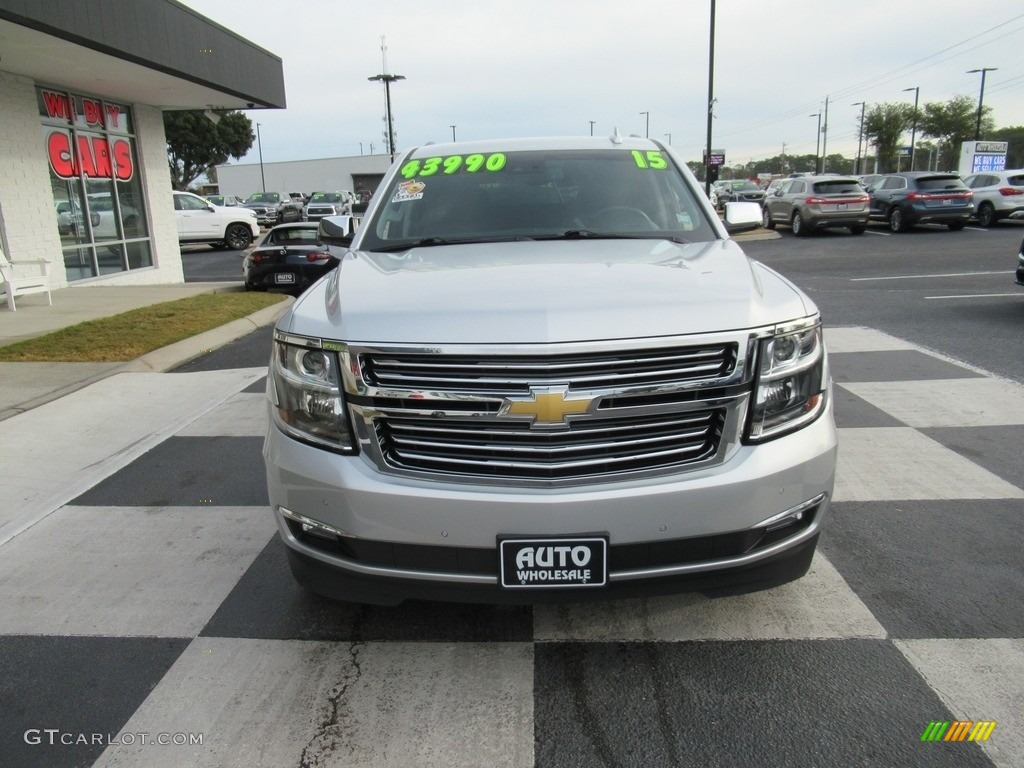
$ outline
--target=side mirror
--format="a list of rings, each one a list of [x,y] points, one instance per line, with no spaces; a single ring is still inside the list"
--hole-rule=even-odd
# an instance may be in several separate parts
[[[333,216],[321,219],[318,228],[318,238],[321,243],[338,246],[349,247],[352,242],[355,228],[352,216]]]
[[[751,202],[725,202],[724,223],[727,231],[731,234],[751,230],[761,226],[762,220],[761,206],[757,203]]]

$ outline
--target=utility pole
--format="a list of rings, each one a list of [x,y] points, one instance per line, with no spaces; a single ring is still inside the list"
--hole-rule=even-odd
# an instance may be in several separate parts
[[[594,136],[594,126],[596,121],[591,120],[590,122],[589,120],[590,130],[590,136]]]
[[[645,111],[638,113],[646,116],[646,122],[645,137],[649,139],[649,111]]]
[[[450,127],[452,131],[452,141],[455,142],[456,140],[456,125],[450,125]]]
[[[785,154],[787,143],[783,141],[782,148],[781,158],[780,165],[780,173],[784,175],[786,171],[785,169],[786,165],[785,158]]]

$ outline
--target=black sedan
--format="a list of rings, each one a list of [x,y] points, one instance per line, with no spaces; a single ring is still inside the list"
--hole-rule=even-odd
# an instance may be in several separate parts
[[[278,225],[270,229],[244,257],[243,270],[246,290],[261,290],[276,289],[296,293],[301,293],[323,275],[336,267],[340,260],[319,240],[319,222],[297,222]]]

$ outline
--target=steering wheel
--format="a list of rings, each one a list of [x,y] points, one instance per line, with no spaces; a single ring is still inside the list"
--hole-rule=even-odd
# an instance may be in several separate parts
[[[658,230],[658,226],[645,212],[638,208],[625,206],[612,206],[601,209],[587,217],[603,229],[608,228]]]

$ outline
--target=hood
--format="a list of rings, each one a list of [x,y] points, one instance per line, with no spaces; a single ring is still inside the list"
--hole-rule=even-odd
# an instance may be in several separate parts
[[[771,270],[748,258],[733,240],[681,245],[654,239],[621,240],[535,241],[423,247],[397,254],[349,252],[332,275],[305,293],[279,322],[281,329],[303,335],[353,342],[417,344],[551,343],[665,336],[727,331],[773,324],[807,316],[815,307],[796,287]]]

